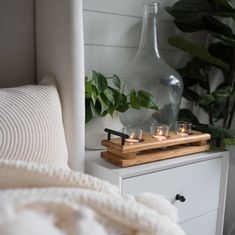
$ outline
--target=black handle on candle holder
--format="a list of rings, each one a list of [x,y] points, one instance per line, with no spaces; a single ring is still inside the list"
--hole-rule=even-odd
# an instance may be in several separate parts
[[[125,143],[125,139],[130,137],[128,136],[130,135],[125,134],[121,132],[116,131],[111,129],[105,128],[104,131],[107,132],[107,139],[110,140],[111,138],[111,134],[118,136],[122,138],[122,142],[121,142],[123,146]]]

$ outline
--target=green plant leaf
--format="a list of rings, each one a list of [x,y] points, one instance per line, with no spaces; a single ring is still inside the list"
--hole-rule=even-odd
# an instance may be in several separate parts
[[[118,110],[118,106],[123,104],[120,103],[122,102],[121,98],[122,94],[117,90],[111,87],[109,87],[109,88],[113,94],[113,97],[115,102],[109,106],[109,113],[112,115],[115,110],[119,111]]]
[[[184,77],[185,77],[191,81],[193,80],[198,81],[207,81],[207,78],[203,72],[203,68],[194,63],[195,59],[194,59],[189,62],[182,68],[178,70],[181,76]]]
[[[234,87],[230,97],[230,102],[231,110],[232,112],[232,108],[235,103],[235,87]]]
[[[106,97],[106,98],[110,103],[115,104],[115,100],[113,92],[109,87],[108,89],[107,89],[103,92]]]
[[[127,98],[125,94],[123,94],[119,96],[119,103],[117,107],[117,111],[121,112],[125,112],[127,111],[129,107],[129,102],[128,104]]]
[[[233,37],[232,39],[224,36],[225,35],[221,35],[217,33],[213,33],[212,35],[216,38],[220,39],[221,40],[226,44],[231,46],[231,47],[235,48],[235,40]]]
[[[209,94],[204,95],[200,96],[199,101],[198,99],[198,104],[204,106],[206,106],[214,102],[215,100],[214,96]]]
[[[191,1],[185,0],[179,0],[171,7],[167,7],[166,9],[175,19],[176,24],[182,31],[187,32],[193,32],[203,30],[207,30],[214,26],[210,22],[206,22],[205,19],[206,18],[214,16],[230,17],[234,18],[235,10],[229,0],[189,0]]]
[[[94,83],[99,93],[100,91],[100,93],[107,89],[108,85],[107,78],[103,75],[100,73],[98,73],[94,71],[92,73],[92,77],[94,81]]]
[[[191,89],[187,88],[184,88],[183,93],[183,97],[189,100],[190,101],[197,102],[199,100],[199,96],[196,92]]]
[[[90,102],[90,109],[92,114],[92,118],[96,118],[100,116],[101,114],[101,107],[99,102],[96,102],[95,106],[91,100],[90,100],[89,104]]]
[[[98,95],[98,91],[94,85],[92,85],[92,89],[91,98],[94,105],[96,104],[96,102]]]
[[[224,98],[230,97],[232,93],[232,88],[230,87],[228,87],[224,89],[220,89],[213,92],[212,94],[215,99]]]
[[[85,98],[90,98],[92,94],[92,82],[91,81],[87,81],[86,79],[85,84]]]
[[[174,46],[191,54],[201,59],[202,60],[215,66],[217,66],[226,70],[229,70],[229,66],[221,60],[211,55],[208,51],[208,50],[193,43],[192,43],[185,39],[179,36],[173,36],[168,39],[168,41],[169,43]]]
[[[197,130],[200,131],[209,133],[213,136],[211,137],[218,138],[231,138],[235,137],[235,130],[230,130],[206,124],[198,124],[196,127]]]
[[[213,34],[213,33],[220,34],[227,37],[234,38],[235,38],[235,34],[234,36],[232,29],[227,25],[223,23],[215,18],[211,16],[206,16],[208,17],[202,17],[202,20],[204,24],[204,27],[200,30],[206,30]]]
[[[219,121],[219,120],[224,118],[224,115],[226,111],[226,99],[217,99],[213,104],[213,121],[215,122]]]
[[[199,122],[198,118],[193,114],[191,110],[185,109],[180,109],[178,116],[178,121],[184,121],[191,122],[193,124],[198,124]]]
[[[201,15],[208,15],[210,11],[211,13],[213,9],[213,8],[211,3],[205,0],[190,0],[192,1],[184,0],[179,0],[181,1],[177,1],[172,7],[167,7],[165,8],[167,12],[173,16],[174,18],[182,20],[187,21],[191,20],[195,22],[198,20],[196,19],[200,19]]]
[[[232,64],[234,55],[233,51],[233,47],[229,46],[222,42],[218,42],[214,43],[211,43],[208,50],[211,54],[212,55],[222,60],[226,63],[230,65]],[[234,42],[234,47],[235,45],[235,40]]]
[[[193,86],[197,84],[199,84],[202,88],[207,90],[209,87],[209,85],[208,72],[211,67],[211,65],[204,61],[196,57],[193,57],[191,61],[190,61],[183,67],[177,70],[182,77],[184,86],[185,89]],[[187,93],[185,93],[185,97],[187,97]]]
[[[118,76],[117,75],[113,75],[113,82],[116,87],[120,89],[121,87],[121,82]]]
[[[85,101],[85,123],[89,122],[92,118],[92,116],[93,118],[91,109],[90,105],[90,101],[91,100],[87,99]]]
[[[224,138],[224,141],[225,145],[235,145],[235,138]]]
[[[221,16],[225,16],[225,17],[229,15],[227,14],[235,14],[235,9],[230,0],[213,0],[215,4],[219,6],[219,9],[216,9],[221,12],[222,12],[221,15]]]
[[[106,77],[100,73],[93,71],[92,74],[92,78],[89,80],[86,76],[85,81],[86,101],[86,123],[93,118],[102,117],[108,114],[113,115],[114,111],[124,112],[130,108],[140,109],[141,107],[145,107],[151,109],[157,110],[157,105],[153,96],[149,93],[141,90],[137,92],[134,90],[128,95],[121,91],[122,84],[119,78],[115,75],[111,78]],[[108,85],[108,79],[112,79],[115,86],[115,88]]]
[[[149,92],[141,90],[140,89],[137,93],[137,98],[139,102],[140,106],[147,108],[154,109],[154,110],[158,110],[158,106],[156,105],[156,101],[155,97],[150,94]]]
[[[100,115],[101,115],[106,111],[107,111],[109,107],[106,100],[105,101],[104,97],[101,96],[103,95],[98,95],[98,99],[100,103],[101,107]]]
[[[140,103],[139,102],[139,98],[138,100],[137,94],[135,90],[132,90],[130,94],[130,106],[135,109],[139,110],[141,107]]]

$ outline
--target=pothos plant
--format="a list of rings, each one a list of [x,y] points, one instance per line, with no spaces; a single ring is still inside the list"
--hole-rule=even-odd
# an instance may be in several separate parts
[[[180,110],[179,117],[180,120],[190,120],[194,125],[195,129],[211,133],[215,144],[221,146],[224,144],[235,144],[235,130],[231,130],[231,127],[235,111],[235,83],[234,70],[235,62],[234,58],[235,46],[235,35],[231,27],[223,22],[229,19],[234,23],[235,19],[235,9],[229,0],[180,0],[171,7],[165,8],[174,18],[175,25],[182,31],[186,33],[191,33],[205,31],[211,39],[209,45],[202,46],[179,36],[173,36],[168,39],[170,44],[192,55],[192,59],[184,66],[178,70],[182,77],[184,82],[184,87],[183,96],[194,103],[208,114],[208,124],[201,124],[198,119],[191,111],[186,109]],[[214,83],[214,70],[221,71],[221,81],[214,90],[211,85]],[[194,88],[199,86],[202,92],[198,93],[196,89]]]
[[[158,111],[158,107],[154,96],[153,96],[148,92],[144,90],[137,90],[133,89],[127,94],[124,93],[125,84],[122,84],[118,76],[114,75],[111,77],[107,77],[100,73],[95,71],[92,71],[91,77],[85,77],[85,103],[86,111],[85,115],[87,124],[91,119],[99,117],[103,117],[107,115],[111,115],[112,116],[115,111],[120,112],[125,112],[130,108],[137,109],[146,108]]]

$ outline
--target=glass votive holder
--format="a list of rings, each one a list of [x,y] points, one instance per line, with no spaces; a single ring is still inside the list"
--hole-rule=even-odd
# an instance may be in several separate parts
[[[178,121],[176,124],[176,131],[177,135],[182,136],[187,136],[191,134],[192,134],[192,124],[184,121]]]
[[[137,143],[142,141],[143,132],[142,129],[135,127],[124,127],[123,129],[123,133],[127,134],[128,136],[129,134],[129,138],[126,139],[126,142],[131,143]]]
[[[150,129],[152,137],[158,140],[159,141],[166,140],[168,136],[169,130],[169,126],[168,126],[164,124],[153,124]]]

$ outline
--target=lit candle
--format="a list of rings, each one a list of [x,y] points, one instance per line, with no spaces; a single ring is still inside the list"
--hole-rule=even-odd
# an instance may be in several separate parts
[[[177,135],[182,136],[188,136],[191,132],[191,123],[183,122],[178,122],[177,125]]]
[[[154,123],[151,127],[151,131],[152,137],[159,141],[166,140],[168,135],[169,127],[166,125],[162,125],[158,124],[154,125]]]
[[[158,133],[158,135],[162,136],[163,134],[162,130],[161,129]]]
[[[140,141],[138,140],[139,139],[130,138],[126,139],[127,142],[132,143],[138,143]]]
[[[142,130],[137,128],[135,129],[127,130],[126,132],[129,136],[130,137],[125,140],[129,143],[137,143],[141,141],[142,137]]]
[[[132,132],[129,137],[130,138],[126,139],[127,142],[132,143],[138,143],[139,141],[139,140],[135,138],[135,134],[136,133]]]
[[[161,141],[167,139],[167,137],[162,135],[153,135],[152,137],[158,140],[159,141]]]
[[[179,129],[177,134],[181,136],[188,136],[187,130],[184,128],[180,128],[182,129]]]

